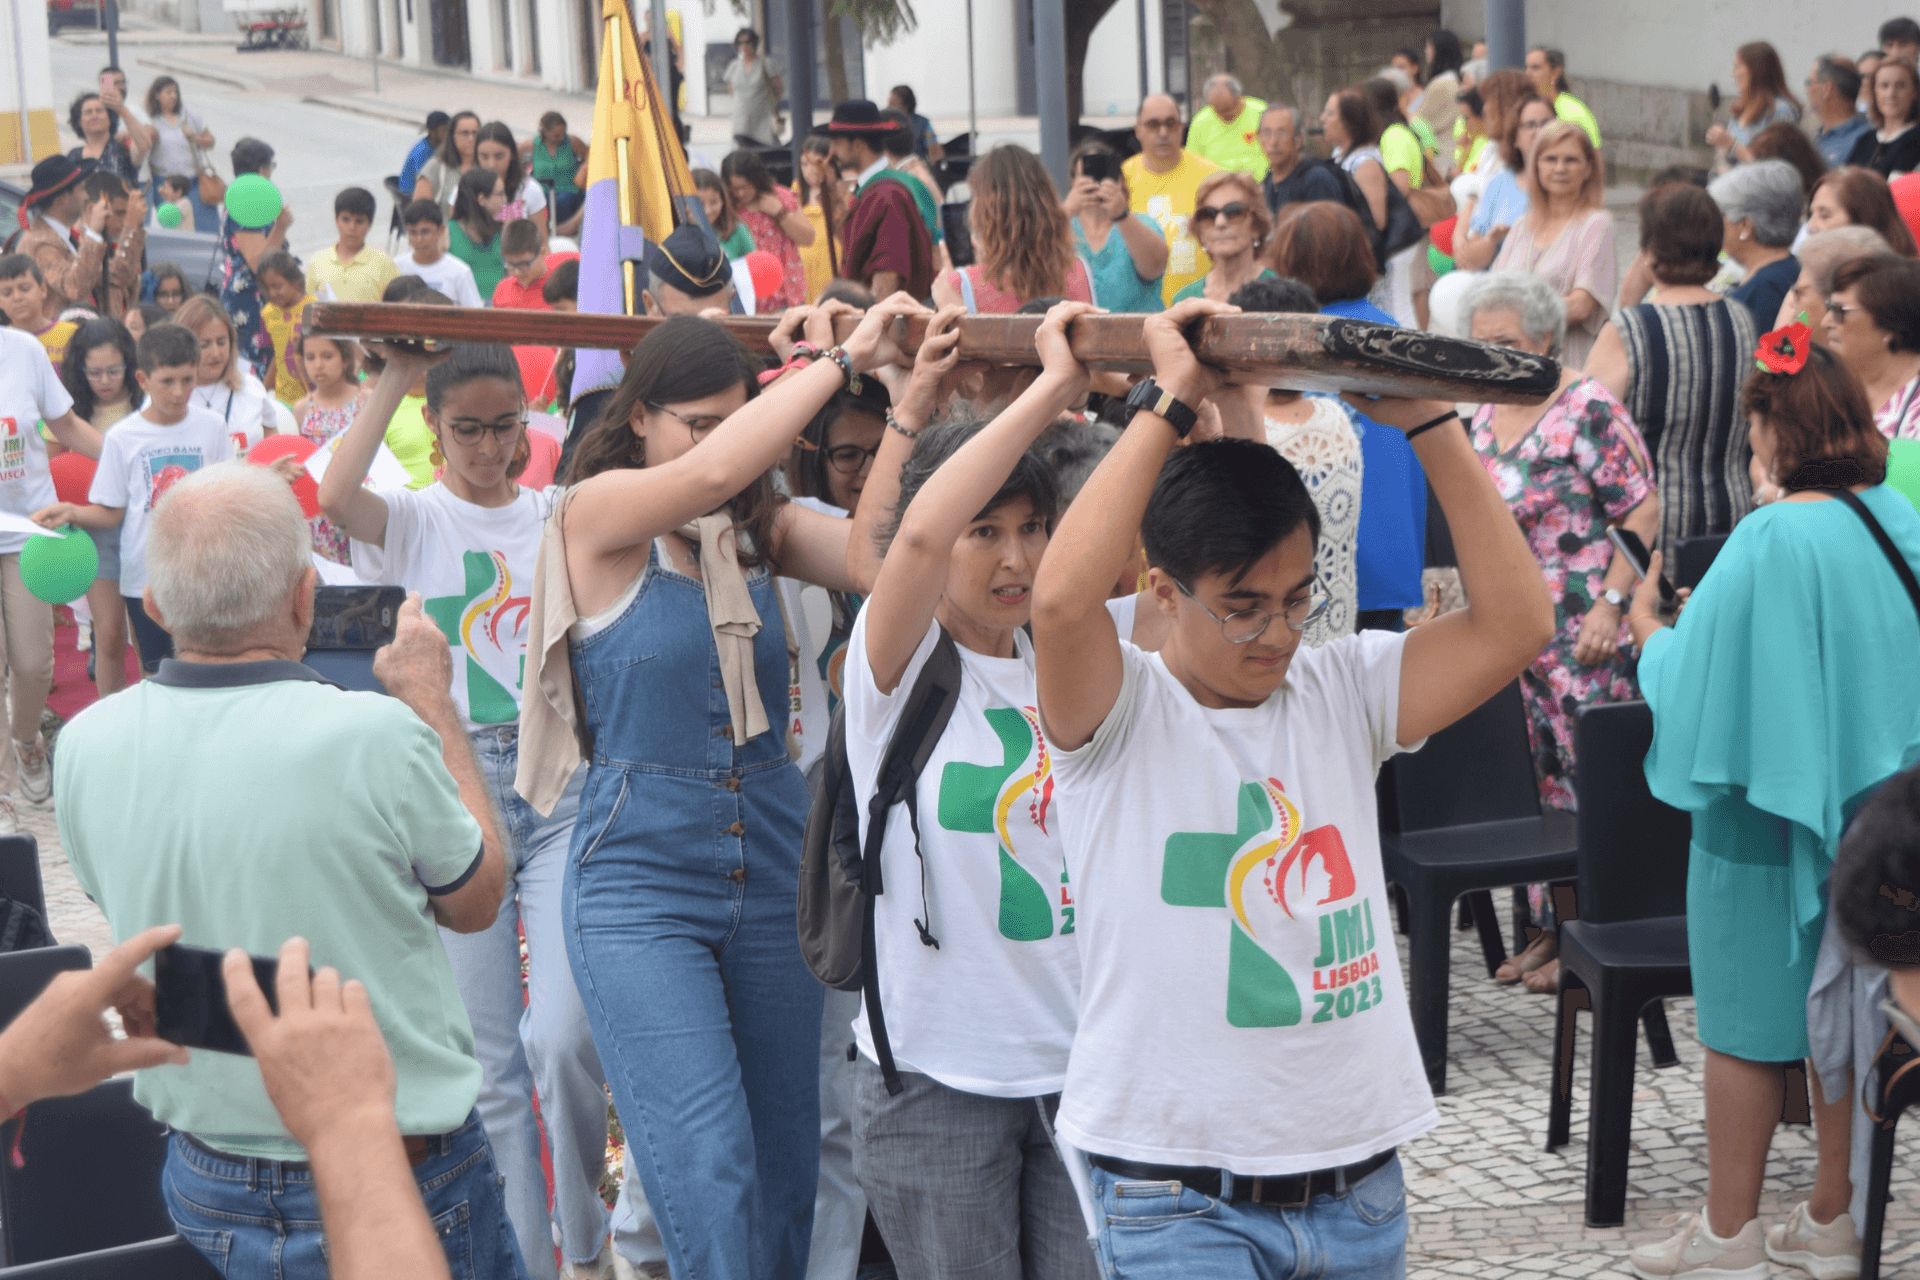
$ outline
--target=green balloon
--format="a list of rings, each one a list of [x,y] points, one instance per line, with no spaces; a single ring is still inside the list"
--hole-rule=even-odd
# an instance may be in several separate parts
[[[256,229],[270,226],[279,215],[283,206],[281,194],[268,178],[256,174],[247,174],[237,178],[228,186],[225,198],[226,211],[240,227]]]
[[[1898,439],[1889,443],[1888,467],[1885,483],[1901,493],[1920,509],[1920,440]]]
[[[1456,266],[1453,258],[1441,251],[1436,245],[1428,244],[1427,249],[1428,262],[1436,277],[1449,273]]]
[[[171,229],[180,226],[184,216],[182,211],[177,203],[168,202],[160,205],[156,212],[156,218],[161,227]]]
[[[50,604],[68,604],[83,596],[96,578],[98,570],[98,552],[92,539],[84,530],[70,527],[61,530],[30,537],[21,550],[19,566],[22,582],[33,595]]]

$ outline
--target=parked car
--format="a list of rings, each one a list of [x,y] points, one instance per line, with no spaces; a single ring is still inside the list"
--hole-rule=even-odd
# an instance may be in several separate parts
[[[104,11],[102,0],[47,0],[48,30],[50,34],[57,34],[63,27],[85,27],[98,28],[103,25]]]

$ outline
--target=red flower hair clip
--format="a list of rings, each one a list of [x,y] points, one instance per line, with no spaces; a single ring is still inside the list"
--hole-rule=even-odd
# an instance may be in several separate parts
[[[1755,366],[1761,372],[1784,375],[1798,374],[1805,366],[1811,352],[1811,331],[1806,323],[1795,322],[1763,335],[1755,351]]]

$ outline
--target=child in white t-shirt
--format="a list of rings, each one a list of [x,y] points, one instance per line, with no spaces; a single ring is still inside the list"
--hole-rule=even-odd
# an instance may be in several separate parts
[[[170,322],[150,328],[137,343],[138,383],[148,398],[144,408],[117,424],[104,440],[87,504],[53,503],[35,512],[32,519],[49,528],[70,524],[91,530],[120,529],[121,586],[144,670],[151,674],[171,651],[171,640],[144,609],[146,530],[154,508],[172,485],[199,469],[233,457],[233,442],[222,419],[191,403],[200,353],[193,331]]]
[[[1034,628],[1040,714],[1052,747],[1068,872],[1080,902],[1081,1004],[1058,1123],[1061,1137],[1090,1156],[1100,1255],[1110,1276],[1177,1274],[1193,1250],[1241,1251],[1247,1263],[1208,1275],[1286,1274],[1319,1258],[1329,1278],[1402,1274],[1407,1223],[1396,1146],[1437,1124],[1391,938],[1372,787],[1380,763],[1469,712],[1521,671],[1551,635],[1553,615],[1537,566],[1448,405],[1373,400],[1369,416],[1408,431],[1449,522],[1471,606],[1405,635],[1367,633],[1306,649],[1300,632],[1326,604],[1313,570],[1319,518],[1299,474],[1267,444],[1232,438],[1174,451],[1222,375],[1197,363],[1181,331],[1227,306],[1196,299],[1143,322],[1155,378],[1131,399],[1143,406],[1064,518],[1035,585]],[[1138,531],[1151,566],[1143,604],[1168,618],[1164,646],[1150,655],[1119,639],[1103,596],[1134,552]]]

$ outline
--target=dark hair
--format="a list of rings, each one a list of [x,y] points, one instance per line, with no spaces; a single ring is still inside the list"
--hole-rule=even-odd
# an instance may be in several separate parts
[[[1718,206],[1704,190],[1691,185],[1671,184],[1648,191],[1639,202],[1640,247],[1651,254],[1650,266],[1657,282],[1670,286],[1703,285],[1719,272],[1719,257],[1724,241],[1724,219]]]
[[[846,413],[865,414],[883,427],[887,406],[884,393],[874,399],[855,395],[844,389],[835,394],[808,422],[783,468],[796,496],[825,499],[830,493],[828,451],[828,442],[831,430]],[[877,381],[869,379],[862,385],[878,388]]]
[[[1238,439],[1220,439],[1176,450],[1161,469],[1143,517],[1141,533],[1148,561],[1191,589],[1205,574],[1224,573],[1233,583],[1303,524],[1316,544],[1320,533],[1320,516],[1297,470],[1267,443]]]
[[[1863,77],[1852,60],[1837,54],[1827,54],[1816,59],[1814,74],[1815,78],[1829,84],[1846,103],[1851,104],[1857,100],[1862,84]]]
[[[905,111],[910,114],[917,113],[917,97],[913,89],[905,84],[899,84],[892,87],[889,92],[889,97],[896,97],[900,100]]]
[[[1747,91],[1730,105],[1735,120],[1751,124],[1763,119],[1774,110],[1778,100],[1788,101],[1798,111],[1801,104],[1788,86],[1785,72],[1777,52],[1768,41],[1754,41],[1739,46],[1736,51],[1737,60],[1747,68],[1749,76]]]
[[[881,113],[887,127],[881,138],[881,147],[888,155],[898,158],[906,157],[914,152],[914,138],[910,121],[904,112],[888,109]]]
[[[1404,59],[1412,65],[1414,70],[1410,77],[1416,88],[1424,85],[1426,81],[1423,57],[1421,53],[1409,46],[1402,46],[1394,51],[1391,57]]]
[[[1874,85],[1868,96],[1868,116],[1876,129],[1886,129],[1897,123],[1914,123],[1920,120],[1920,73],[1911,63],[1899,58],[1884,58],[1873,74]],[[1885,119],[1880,110],[1877,89],[1878,76],[1888,69],[1894,69],[1908,78],[1913,94],[1905,122],[1895,122]]]
[[[274,163],[275,151],[269,144],[251,137],[244,137],[236,142],[230,153],[230,161],[236,178],[249,174],[259,174]]]
[[[579,258],[570,257],[557,264],[550,272],[542,286],[542,298],[550,305],[563,300],[577,300],[578,292]]]
[[[15,252],[0,255],[0,281],[9,280],[30,276],[44,287],[45,281],[42,270],[32,257],[24,253]]]
[[[81,128],[81,111],[88,100],[102,100],[100,94],[94,90],[85,90],[78,94],[70,104],[69,123],[73,133],[84,140],[84,134]],[[107,133],[110,140],[117,135],[118,117],[115,112],[107,109],[108,129]]]
[[[1499,147],[1502,159],[1514,174],[1524,174],[1526,154],[1519,142],[1519,133],[1526,109],[1531,105],[1540,104],[1548,110],[1548,121],[1542,124],[1542,130],[1557,118],[1550,102],[1529,87],[1525,92],[1516,96],[1511,103],[1511,109],[1505,119],[1501,136],[1494,140]]]
[[[759,362],[720,325],[701,317],[679,316],[664,320],[633,349],[621,382],[576,445],[564,481],[570,487],[605,471],[646,466],[644,442],[632,432],[631,423],[650,402],[670,405],[714,396],[738,385],[750,400],[758,393]],[[742,562],[757,564],[771,559],[773,527],[784,497],[775,490],[770,473],[761,473],[727,503],[737,527],[746,534],[739,549]]]
[[[543,132],[556,126],[566,128],[567,122],[562,114],[557,111],[549,110],[542,114],[538,122],[538,131]]]
[[[104,197],[110,201],[125,198],[128,194],[128,186],[120,176],[107,170],[96,168],[86,176],[82,184],[83,193],[90,203]]]
[[[748,183],[759,195],[770,194],[774,189],[774,182],[764,163],[756,152],[745,149],[737,149],[726,156],[722,161],[720,173],[724,182],[730,184],[731,180],[737,177]]]
[[[1773,374],[1758,370],[1749,376],[1741,396],[1741,413],[1761,419],[1773,434],[1775,445],[1775,472],[1783,489],[1790,491],[1882,483],[1887,469],[1888,443],[1878,430],[1860,380],[1823,346],[1812,346],[1805,367],[1795,374]]]
[[[169,75],[162,75],[155,78],[150,84],[145,97],[145,105],[149,117],[160,113],[159,96],[163,89],[171,87],[176,93],[176,109],[184,115],[184,98],[177,80]]]
[[[1710,183],[1712,176],[1706,168],[1683,164],[1669,166],[1654,174],[1648,185],[1649,190],[1675,183],[1694,186],[1704,190]]]
[[[1359,216],[1344,204],[1331,201],[1309,201],[1283,206],[1268,244],[1264,262],[1277,274],[1300,281],[1325,303],[1366,297],[1380,273],[1370,238]]]
[[[377,210],[375,199],[371,192],[362,187],[350,186],[339,191],[334,200],[334,210],[336,217],[342,214],[351,214],[359,216],[371,222]]]
[[[1859,808],[1838,847],[1830,879],[1830,907],[1843,940],[1878,963],[1902,970],[1920,966],[1920,879],[1920,768],[1910,768],[1892,776],[1877,788]]]
[[[1564,52],[1557,48],[1537,44],[1528,51],[1541,53],[1547,65],[1554,73],[1554,85],[1556,93],[1568,92],[1567,80],[1565,74],[1566,60]]]
[[[139,340],[136,347],[139,371],[150,374],[161,368],[197,365],[199,356],[198,340],[195,334],[184,326],[170,321],[149,327]]]
[[[1451,72],[1457,75],[1461,69],[1464,61],[1461,43],[1457,35],[1448,29],[1442,28],[1430,32],[1427,43],[1433,48],[1433,63],[1426,68],[1429,81],[1441,74]]]
[[[817,197],[828,233],[826,237],[829,263],[837,276],[839,268],[839,252],[836,241],[841,212],[841,194],[837,189],[837,183],[832,179],[816,188],[809,189],[797,158],[794,173],[794,186],[801,199],[803,206]],[[839,169],[832,156],[830,140],[825,135],[815,134],[807,137],[801,147],[802,154],[811,154],[821,157],[826,165],[830,175],[838,175]]]
[[[1319,313],[1320,304],[1312,289],[1299,280],[1286,277],[1259,277],[1244,284],[1231,295],[1228,303],[1246,312],[1269,313]]]
[[[289,339],[292,354],[302,359],[302,363],[295,366],[300,372],[300,381],[311,390],[311,385],[307,384],[303,361],[306,344],[311,343],[327,343],[334,346],[342,359],[346,381],[351,385],[356,379],[357,371],[362,363],[359,344],[352,339],[309,333],[296,329]]]
[[[1064,417],[1044,429],[1031,448],[1054,474],[1062,510],[1069,506],[1121,436],[1121,428],[1106,422]]]
[[[1920,352],[1920,263],[1910,258],[1855,258],[1839,266],[1833,275],[1832,292],[1852,288],[1861,306],[1876,325],[1893,337],[1890,349],[1895,352]]]
[[[989,424],[987,419],[946,421],[923,430],[913,443],[912,451],[900,470],[898,498],[890,520],[877,539],[883,549],[891,544],[912,501],[937,470]],[[1026,497],[1051,534],[1061,506],[1057,479],[1035,448],[1030,447],[1015,463],[1011,472],[973,518],[976,522],[1014,499]]]
[[[1827,168],[1825,161],[1805,132],[1796,125],[1781,121],[1768,126],[1755,135],[1749,145],[1749,151],[1755,160],[1778,159],[1791,164],[1800,174],[1804,198],[1808,197]]]
[[[452,210],[453,220],[461,223],[472,237],[471,223],[478,223],[486,229],[485,234],[477,238],[480,245],[490,244],[499,233],[501,225],[495,216],[480,203],[502,179],[492,171],[477,164],[460,177]]]
[[[60,380],[74,402],[73,411],[82,419],[92,423],[100,403],[85,373],[86,356],[94,349],[111,346],[120,353],[124,367],[123,389],[135,409],[141,407],[144,397],[133,375],[138,366],[134,339],[119,320],[96,317],[81,322],[70,339],[59,369]],[[102,422],[93,424],[102,430],[114,424]]]
[[[491,142],[505,147],[509,158],[505,172],[502,176],[506,196],[509,201],[517,198],[525,182],[525,175],[517,143],[511,130],[505,123],[497,120],[484,123],[477,132],[475,140],[475,163],[478,164],[478,149],[481,144]]]
[[[1920,23],[1909,17],[1894,17],[1883,22],[1877,31],[1877,40],[1882,47],[1889,43],[1901,43],[1920,44]]]
[[[478,114],[469,110],[463,110],[453,114],[448,124],[444,140],[436,155],[443,165],[457,172],[460,172],[460,160],[458,155],[456,137],[461,119],[473,119],[477,129],[480,123]],[[477,164],[478,136],[475,138],[475,163]]]
[[[436,200],[422,198],[413,200],[406,205],[402,213],[402,224],[406,227],[427,223],[442,227],[446,220]]]
[[[1485,110],[1484,99],[1478,85],[1459,90],[1456,99],[1462,112],[1481,117],[1484,122]]]
[[[261,259],[254,269],[256,278],[269,272],[277,274],[297,287],[304,288],[305,276],[298,263],[291,253],[281,250],[267,255]]]
[[[757,32],[751,27],[741,27],[737,31],[733,41],[736,46],[742,39],[746,39],[757,49],[760,44],[760,38]]]
[[[720,197],[720,217],[714,221],[713,231],[717,240],[724,241],[733,233],[737,222],[728,188],[716,172],[703,168],[695,168],[690,172],[696,191],[712,191]]]
[[[503,255],[511,253],[539,252],[542,237],[538,224],[522,217],[506,224],[501,234],[501,250]]]
[[[169,262],[163,262],[153,266],[154,290],[156,299],[161,283],[170,280],[177,281],[181,287],[181,302],[193,295],[194,291],[183,269],[179,265]]]
[[[1868,227],[1880,233],[1894,252],[1905,257],[1916,256],[1915,239],[1893,200],[1887,179],[1876,171],[1860,166],[1842,166],[1828,171],[1816,182],[1809,198],[1824,188],[1831,187],[1836,201],[1846,213],[1851,224]]]
[[[1399,101],[1400,91],[1393,81],[1383,77],[1372,77],[1359,86],[1381,126],[1382,133],[1392,124],[1406,125],[1407,121]]]
[[[841,301],[861,310],[872,307],[876,300],[871,292],[857,281],[839,276],[829,283],[822,291],[815,305],[823,305],[830,301]]]
[[[497,378],[511,383],[517,392],[521,392],[521,379],[518,365],[509,346],[492,343],[454,343],[448,356],[432,366],[426,376],[426,407],[438,414],[447,393],[469,382],[484,378]]]
[[[183,195],[193,187],[194,179],[187,175],[181,174],[168,174],[157,179],[159,186],[163,187],[172,187],[178,189]]]
[[[1334,109],[1348,137],[1347,150],[1351,151],[1377,143],[1383,127],[1364,93],[1359,88],[1349,87],[1337,91],[1333,96]]]

